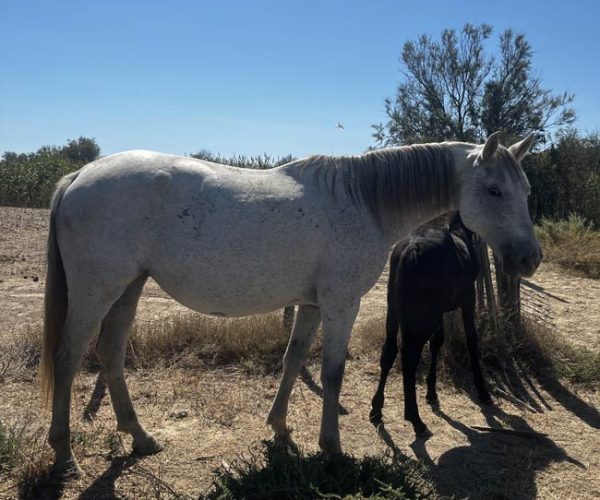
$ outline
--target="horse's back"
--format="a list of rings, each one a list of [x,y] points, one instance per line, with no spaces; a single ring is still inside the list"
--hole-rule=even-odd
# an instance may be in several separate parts
[[[447,227],[423,226],[396,244],[392,252],[390,269],[389,296],[391,300],[406,305],[403,309],[410,308],[428,309],[432,303],[445,310],[451,310],[456,308],[465,294],[470,292],[478,272],[479,266],[468,243],[460,236],[451,232]]]
[[[331,219],[336,216],[333,201],[283,168],[258,171],[218,165],[198,160],[142,151],[134,151],[103,158],[86,166],[64,195],[59,211],[58,238],[73,274],[83,269],[102,274],[101,279],[128,280],[140,273],[147,273],[178,301],[196,310],[229,315],[240,315],[266,311],[294,303],[314,303],[317,269],[324,269],[324,256],[334,253],[331,227],[338,227]]]

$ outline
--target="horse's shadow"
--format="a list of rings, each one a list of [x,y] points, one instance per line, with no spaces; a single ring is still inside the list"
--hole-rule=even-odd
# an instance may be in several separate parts
[[[92,393],[92,394],[83,412],[82,418],[87,421],[90,421],[95,419],[100,408],[103,400],[107,393],[107,386],[104,378],[101,372],[98,373]],[[307,367],[303,366],[299,374],[299,378],[311,392],[321,398],[323,397],[323,388],[315,381]],[[348,415],[349,411],[340,403],[338,407],[338,413],[343,416]]]
[[[417,439],[410,446],[414,453],[428,468],[438,494],[444,497],[495,498],[533,499],[537,498],[536,476],[537,472],[545,469],[554,462],[568,462],[580,467],[585,466],[571,457],[553,441],[546,436],[536,433],[522,417],[508,413],[495,406],[482,406],[481,410],[489,426],[495,429],[508,428],[523,432],[522,436],[509,433],[480,432],[450,417],[438,407],[434,409],[434,413],[467,438],[468,445],[455,447],[445,452],[434,462],[428,450],[428,441],[434,438]],[[394,454],[401,456],[402,453],[383,424],[379,424],[377,432]]]
[[[100,476],[79,496],[79,500],[94,500],[100,498],[117,498],[115,488],[116,480],[123,475],[123,473],[135,465],[139,459],[135,454],[131,454],[124,456],[114,457],[111,461],[110,465],[106,471]]]

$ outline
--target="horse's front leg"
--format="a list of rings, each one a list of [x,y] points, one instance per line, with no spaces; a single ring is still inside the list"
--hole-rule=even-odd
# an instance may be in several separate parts
[[[469,352],[473,373],[474,383],[476,387],[480,401],[485,404],[491,404],[492,400],[483,377],[480,362],[480,357],[478,343],[478,336],[474,318],[474,297],[468,304],[462,307],[462,314],[466,338],[467,346]]]
[[[320,304],[322,316],[323,332],[323,349],[321,377],[324,395],[323,402],[323,408],[319,444],[322,450],[328,453],[337,454],[342,452],[340,441],[338,414],[338,404],[344,373],[348,344],[352,329],[360,304],[360,298],[339,302],[332,300],[327,300]]]
[[[308,305],[299,307],[293,329],[283,361],[283,375],[274,401],[266,422],[273,428],[275,439],[289,441],[289,432],[286,421],[289,398],[295,381],[304,363],[317,331],[320,320],[319,308]]]

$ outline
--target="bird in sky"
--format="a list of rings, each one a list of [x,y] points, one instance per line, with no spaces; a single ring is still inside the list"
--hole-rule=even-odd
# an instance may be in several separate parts
[[[344,130],[345,129],[343,125],[339,122],[337,122],[337,124],[335,126],[336,129]]]

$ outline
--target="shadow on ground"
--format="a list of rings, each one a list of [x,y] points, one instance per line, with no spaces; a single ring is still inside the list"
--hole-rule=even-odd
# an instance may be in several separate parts
[[[466,446],[458,446],[443,453],[435,464],[428,450],[428,441],[431,437],[416,439],[411,445],[414,454],[427,468],[438,495],[445,497],[466,497],[474,499],[507,498],[518,500],[532,500],[537,498],[536,475],[555,462],[567,462],[584,469],[583,464],[572,458],[550,438],[543,434],[538,433],[520,416],[508,413],[494,405],[479,406],[489,428],[483,431],[478,430],[450,417],[436,404],[432,409],[436,415],[465,436],[470,444]],[[378,434],[388,446],[394,455],[401,455],[400,450],[383,423],[377,427]]]

